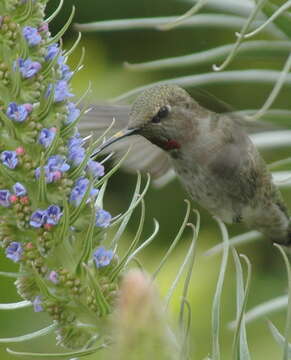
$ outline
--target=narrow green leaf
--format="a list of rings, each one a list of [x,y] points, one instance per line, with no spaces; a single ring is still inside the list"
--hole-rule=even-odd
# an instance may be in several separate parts
[[[234,44],[228,44],[203,51],[187,55],[168,58],[135,64],[126,62],[125,67],[133,71],[158,70],[163,69],[181,67],[191,66],[210,63],[214,61],[220,60],[228,54],[232,48]],[[290,51],[291,45],[291,41],[281,41],[259,40],[257,41],[249,41],[241,44],[241,45],[238,49],[238,55],[246,55],[254,57],[261,57],[279,55],[284,55]]]
[[[250,353],[248,347],[245,324],[244,316],[247,299],[249,290],[251,273],[251,266],[250,261],[243,254],[243,258],[246,262],[247,266],[247,276],[246,285],[244,289],[243,272],[242,267],[236,250],[232,247],[232,252],[235,264],[236,271],[237,295],[237,318],[235,331],[233,343],[233,359],[242,360],[250,360],[251,358]]]
[[[199,211],[195,210],[197,216],[196,227],[192,224],[187,224],[192,228],[193,232],[192,246],[188,269],[185,280],[182,294],[182,298],[180,308],[179,318],[180,328],[184,330],[183,333],[182,345],[181,346],[182,352],[181,356],[185,359],[189,357],[189,346],[188,341],[190,332],[191,324],[191,307],[187,299],[189,289],[195,260],[196,252],[196,243],[198,238],[200,226],[200,216]],[[186,323],[186,327],[184,326],[185,318],[185,308],[188,310]]]
[[[37,194],[38,202],[42,203],[47,201],[47,186],[45,172],[45,167],[44,169],[45,163],[45,157],[44,153],[41,153],[41,157],[40,162],[41,166],[40,167],[40,175],[37,181],[37,186],[38,184],[37,190]]]
[[[244,37],[245,39],[250,38],[256,35],[262,31],[265,27],[274,21],[285,11],[290,8],[291,8],[291,1],[289,0],[281,6],[270,16],[267,19],[264,23],[257,28],[251,32],[244,35]]]
[[[9,338],[0,338],[0,343],[15,343],[28,341],[49,334],[57,328],[56,324],[52,324],[47,327],[42,329],[25,335]]]
[[[82,66],[85,56],[86,51],[84,47],[82,47],[81,51],[81,55],[77,65],[76,66],[74,71],[73,72],[74,74],[79,71],[82,67]]]
[[[72,9],[71,13],[67,21],[60,31],[53,37],[47,42],[47,46],[51,45],[51,44],[55,43],[61,39],[61,38],[65,33],[69,27],[73,19],[75,12],[75,6],[73,6]]]
[[[51,84],[50,92],[48,96],[44,95],[41,100],[40,103],[39,111],[37,115],[38,121],[40,121],[44,119],[48,114],[52,107],[52,105],[54,102],[55,91],[55,87],[54,84]]]
[[[194,244],[193,243],[193,248],[191,252],[191,255],[189,263],[188,270],[185,281],[182,294],[182,301],[186,300],[188,295],[189,288],[192,276],[193,269],[194,265],[196,252],[195,253],[196,247],[196,242],[198,238],[200,227],[200,216],[199,211],[195,210],[197,217],[196,226],[195,226],[191,223],[187,225],[190,226],[193,232],[193,237],[192,241]],[[182,304],[181,305],[179,319],[180,324],[182,324],[184,315],[184,308]]]
[[[63,203],[63,217],[62,215],[60,226],[59,224],[58,236],[55,237],[60,240],[60,241],[66,238],[67,233],[69,229],[70,223],[70,213],[67,199],[64,196],[63,200],[62,205]]]
[[[190,260],[193,255],[193,250],[196,242],[194,237],[192,240],[186,255],[182,264],[181,264],[176,276],[165,298],[165,310],[167,310],[169,306],[170,301],[179,282],[183,274],[186,267]]]
[[[281,254],[283,258],[285,265],[287,273],[288,287],[288,301],[287,312],[285,328],[285,337],[283,360],[288,360],[289,344],[288,340],[289,338],[291,327],[291,269],[289,260],[285,251],[283,247],[275,243],[274,242],[274,246],[277,247]]]
[[[145,217],[145,207],[144,200],[142,200],[141,203],[141,213],[140,217],[139,224],[136,234],[128,249],[123,257],[115,268],[113,268],[109,275],[112,282],[116,279],[119,274],[124,267],[128,259],[132,253],[135,249],[140,239],[141,234],[143,229]]]
[[[90,222],[88,226],[87,232],[83,241],[80,259],[76,268],[77,270],[76,269],[77,273],[81,268],[82,263],[87,263],[87,261],[88,261],[93,248],[93,238],[95,226],[95,217],[96,211],[94,207],[92,205],[91,217]]]
[[[142,192],[142,193],[137,196],[137,200],[131,205],[130,206],[126,212],[121,215],[118,219],[112,222],[111,226],[113,226],[119,223],[130,213],[135,209],[142,200],[144,197],[149,187],[150,183],[150,174],[147,174],[147,182]]]
[[[95,299],[97,303],[101,315],[99,316],[104,316],[109,314],[111,310],[109,303],[106,300],[99,285],[97,277],[93,274],[91,268],[90,270],[89,266],[83,263],[83,266],[86,271],[87,276],[93,287],[95,294]]]
[[[229,249],[229,240],[227,230],[224,224],[217,218],[215,218],[219,225],[222,234],[223,244],[223,252],[221,265],[216,289],[214,296],[212,308],[212,356],[213,360],[218,360],[221,358],[220,349],[219,337],[220,325],[221,299],[222,292],[225,274],[227,266],[228,257]]]
[[[245,314],[245,318],[244,318],[246,323],[250,323],[259,319],[264,318],[268,315],[269,315],[275,312],[280,311],[286,308],[288,303],[288,296],[286,295],[282,295],[284,296],[277,297],[256,306],[247,312]],[[230,329],[235,329],[236,323],[236,321],[233,321],[228,325]]]
[[[276,26],[278,28],[284,33],[286,37],[290,38],[291,34],[290,25],[290,16],[288,16],[288,12],[284,13],[282,13],[279,17],[275,16],[272,20],[273,22]],[[281,11],[279,6],[273,2],[268,1],[262,10],[266,15],[267,18],[269,19],[275,15],[276,13]],[[281,7],[285,6],[289,2],[285,2]]]
[[[129,91],[111,100],[113,102],[118,102],[130,98],[155,85],[170,84],[175,84],[179,85],[183,87],[197,87],[212,84],[220,84],[243,83],[266,84],[271,84],[276,82],[281,73],[280,71],[270,70],[252,69],[254,70],[240,70],[226,71],[215,73],[208,73],[181,77],[168,79],[160,81],[136,88]],[[286,77],[285,85],[291,86],[291,74],[289,74]]]
[[[273,336],[276,341],[280,346],[282,349],[286,349],[285,348],[286,339],[284,337],[278,330],[271,321],[268,321],[268,324],[271,332]],[[291,345],[289,342],[288,347],[288,356],[290,359],[291,355]]]
[[[232,247],[239,245],[248,243],[258,239],[262,237],[262,234],[257,231],[250,231],[239,235],[238,235],[230,239],[229,242]],[[218,254],[222,251],[223,251],[223,243],[221,243],[208,250],[204,253],[204,256],[212,256]]]
[[[26,274],[19,272],[13,273],[15,272],[6,272],[0,271],[0,276],[11,278],[17,278],[22,276]]]
[[[54,12],[44,21],[47,23],[49,23],[58,15],[62,8],[64,1],[65,0],[60,0],[60,2],[58,6]]]
[[[153,233],[134,251],[131,254],[128,258],[125,264],[126,267],[127,265],[131,260],[135,259],[136,255],[151,243],[155,238],[158,233],[159,229],[159,223],[154,218],[154,225],[155,225]]]
[[[240,33],[235,34],[237,35],[237,39],[232,49],[224,61],[220,66],[218,66],[214,64],[213,66],[213,70],[216,71],[220,71],[225,69],[230,63],[233,60],[237,53],[240,46],[244,39],[244,36],[247,32],[254,21],[260,10],[263,7],[267,0],[260,0],[257,5],[257,6],[254,7],[245,23],[244,24],[240,32]]]
[[[21,22],[25,22],[28,18],[30,18],[33,11],[33,0],[27,0],[25,3],[25,7],[23,13],[21,14],[17,17],[17,21],[21,23]]]
[[[186,213],[182,224],[174,240],[164,256],[160,262],[156,270],[153,272],[152,277],[154,279],[156,278],[164,265],[173,251],[180,240],[186,226],[187,225],[190,213],[191,205],[189,201],[187,200],[185,200],[185,201],[187,205]]]
[[[0,304],[0,310],[13,310],[28,307],[32,306],[32,303],[29,301],[25,300],[23,301],[14,303]]]
[[[198,0],[196,4],[193,5],[186,13],[181,16],[177,17],[174,21],[167,23],[169,24],[164,24],[158,27],[159,30],[170,30],[180,25],[190,17],[197,13],[207,2],[209,0]]]
[[[102,344],[88,349],[62,353],[42,353],[22,352],[18,352],[11,349],[7,348],[7,352],[15,356],[27,357],[34,358],[54,358],[58,359],[63,358],[70,358],[78,356],[84,356],[92,354],[98,351],[99,350],[106,348],[107,346],[106,344]]]
[[[103,184],[109,178],[120,168],[123,162],[127,157],[131,150],[131,147],[130,147],[125,154],[111,170],[106,173],[103,177],[94,184],[94,187],[98,187],[97,188]]]
[[[80,42],[82,35],[79,31],[78,34],[77,38],[75,42],[69,50],[65,52],[64,56],[67,57],[69,57],[74,51],[77,47]]]
[[[256,114],[247,117],[248,120],[257,120],[261,118],[267,111],[271,107],[273,103],[276,99],[284,84],[287,76],[290,71],[291,67],[291,53],[290,53],[280,74],[278,77],[277,81],[275,83],[274,87],[266,100],[264,104]]]
[[[123,218],[122,222],[114,236],[111,242],[111,248],[115,248],[115,247],[125,230],[133,212],[134,207],[133,207],[135,203],[139,196],[139,194],[141,183],[141,175],[139,171],[137,174],[137,180],[134,192],[132,198],[131,202],[125,216],[123,216]],[[115,226],[116,223],[111,224]]]
[[[176,20],[178,16],[172,16],[168,17],[155,17],[113,20],[94,22],[83,24],[74,24],[75,30],[83,32],[110,31],[115,31],[137,29],[155,29],[159,26],[167,24]],[[181,28],[188,27],[214,27],[235,29],[240,28],[246,23],[244,17],[221,14],[196,14],[198,15],[192,16],[180,25]],[[251,29],[263,23],[261,21],[257,21],[252,24]],[[266,31],[273,33],[273,29],[266,29]]]
[[[17,136],[17,131],[11,119],[7,117],[5,113],[1,110],[0,111],[0,119],[3,123],[6,128],[10,133],[11,136],[14,137],[18,138],[19,136],[18,134]]]

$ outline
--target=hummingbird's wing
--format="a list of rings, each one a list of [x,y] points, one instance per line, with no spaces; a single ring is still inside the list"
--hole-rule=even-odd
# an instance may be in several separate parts
[[[161,186],[165,184],[174,177],[174,172],[171,166],[170,160],[167,154],[154,145],[149,142],[142,137],[137,135],[132,135],[113,144],[104,151],[113,152],[116,160],[120,159],[131,145],[132,149],[123,164],[123,168],[132,172],[139,170],[145,173],[150,173],[154,184],[157,186]],[[86,136],[91,133],[92,133],[95,139],[102,135],[115,118],[115,123],[110,131],[106,136],[107,138],[119,131],[127,126],[129,117],[130,106],[122,105],[96,105],[86,114],[82,118],[79,124],[79,130],[82,136]]]

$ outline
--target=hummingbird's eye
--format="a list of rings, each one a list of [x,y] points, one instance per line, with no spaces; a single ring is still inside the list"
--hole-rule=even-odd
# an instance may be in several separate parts
[[[164,118],[168,115],[170,110],[170,106],[164,106],[162,107],[161,107],[157,114],[157,115],[154,116],[151,121],[153,122],[151,123],[158,123],[160,122],[162,118]]]
[[[169,106],[165,106],[161,107],[157,115],[158,115],[159,118],[163,118],[167,116],[169,114],[170,108]]]

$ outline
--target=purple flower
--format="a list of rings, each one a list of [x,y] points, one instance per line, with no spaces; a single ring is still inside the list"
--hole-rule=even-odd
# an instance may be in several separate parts
[[[5,253],[7,258],[11,259],[14,262],[19,262],[22,257],[23,251],[23,249],[21,243],[17,242],[11,242],[7,248],[6,249]]]
[[[47,218],[46,223],[52,225],[57,225],[57,224],[62,216],[63,214],[61,211],[60,207],[56,205],[52,205],[48,207],[46,211],[47,211]]]
[[[73,74],[73,72],[72,72],[67,64],[65,64],[65,60],[64,56],[60,56],[58,59],[58,62],[60,69],[62,80],[69,81],[71,78]]]
[[[13,185],[13,191],[16,196],[23,196],[27,194],[27,190],[26,189],[21,183],[18,182]]]
[[[38,73],[41,68],[41,64],[38,62],[30,60],[31,59],[24,60],[21,58],[19,58],[16,62],[16,66],[18,65],[21,73],[24,78],[29,78],[33,76],[37,73]]]
[[[84,177],[80,177],[75,183],[70,195],[70,199],[69,200],[73,205],[78,206],[81,202],[87,190],[87,188],[89,184],[89,180]],[[95,198],[100,190],[92,188],[90,191],[90,198]],[[88,198],[87,202],[91,200],[89,199]]]
[[[49,157],[47,165],[51,171],[60,170],[61,172],[65,172],[69,170],[70,168],[70,166],[66,163],[66,159],[65,156],[59,155],[54,155]]]
[[[53,140],[55,136],[56,132],[56,128],[51,128],[49,129],[45,128],[41,130],[38,137],[38,142],[46,148],[49,147]]]
[[[73,163],[74,166],[76,166],[80,165],[83,160],[84,160],[86,153],[85,149],[82,147],[83,139],[78,135],[70,138],[67,144],[69,150],[68,155],[68,160]]]
[[[70,80],[73,74],[73,72],[72,72],[67,64],[62,64],[60,67],[60,68],[62,75],[61,75],[63,80],[68,81]]]
[[[31,215],[30,221],[30,225],[35,228],[39,228],[47,222],[47,218],[48,218],[46,210],[42,210],[38,209]]]
[[[69,148],[68,159],[74,166],[79,166],[85,158],[86,152],[84,148],[80,146],[79,147],[75,146],[70,149]]]
[[[59,180],[62,176],[62,172],[61,172],[58,170],[54,171],[50,171],[47,165],[45,166],[44,167],[44,172],[46,183],[51,183]],[[41,174],[41,167],[37,167],[35,171],[35,176],[38,180]]]
[[[11,169],[14,169],[18,163],[18,160],[17,155],[15,151],[3,151],[0,156],[2,163],[6,166]]]
[[[36,28],[29,26],[25,26],[22,31],[23,35],[28,43],[29,46],[33,46],[38,45],[41,41],[42,39],[37,29],[38,28]]]
[[[56,181],[60,179],[62,175],[62,173],[67,171],[71,168],[69,167],[71,166],[66,163],[66,159],[64,156],[60,155],[52,155],[54,156],[50,156],[47,163],[44,167],[45,178],[47,183],[51,183]],[[41,168],[39,166],[35,171],[35,177],[38,179],[40,176],[41,172]]]
[[[39,312],[43,311],[42,301],[41,300],[41,296],[36,296],[34,300],[33,299],[33,304],[34,310],[35,312]]]
[[[50,45],[47,49],[47,53],[45,59],[47,61],[51,60],[58,54],[59,50],[58,44],[55,43],[55,44]]]
[[[73,102],[69,102],[67,106],[68,113],[68,117],[65,122],[66,125],[71,123],[75,121],[79,116],[80,115],[80,111]]]
[[[13,102],[9,104],[7,109],[6,114],[8,117],[16,122],[21,122],[25,121],[32,109],[32,105],[30,104],[17,105],[15,102]]]
[[[53,270],[53,271],[50,272],[48,276],[48,278],[52,283],[57,284],[59,281],[58,277],[58,273],[57,272]]]
[[[111,221],[112,217],[110,213],[102,209],[98,209],[96,213],[95,221],[95,225],[102,228],[105,228],[109,226]]]
[[[94,177],[96,177],[98,178],[104,175],[104,166],[98,162],[93,160],[89,160],[87,165],[86,168],[87,172]]]
[[[74,136],[70,138],[69,139],[67,145],[69,149],[70,150],[71,150],[75,147],[79,147],[82,146],[83,140],[79,135],[75,135],[77,136]]]
[[[86,192],[89,181],[87,178],[81,177],[75,182],[74,187],[71,192],[69,201],[75,205],[76,206],[78,206],[80,204],[82,199]]]
[[[10,200],[10,198],[11,194],[9,190],[0,190],[0,205],[4,207],[9,207],[11,205]]]
[[[111,250],[107,250],[103,247],[99,247],[94,253],[93,255],[93,259],[97,268],[99,268],[104,267],[109,265],[114,255],[114,252]]]
[[[68,84],[65,80],[61,80],[57,82],[55,86],[55,95],[54,93],[55,102],[61,102],[67,99],[68,98],[73,96],[74,95],[69,92]]]

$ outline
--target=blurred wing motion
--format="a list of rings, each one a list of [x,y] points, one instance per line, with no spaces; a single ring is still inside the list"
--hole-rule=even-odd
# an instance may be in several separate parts
[[[163,186],[175,177],[168,155],[157,147],[138,135],[134,135],[116,142],[103,151],[106,153],[114,152],[114,156],[116,160],[120,159],[132,144],[132,149],[123,164],[123,168],[131,172],[135,172],[139,170],[145,173],[150,173],[155,186]],[[106,136],[108,138],[120,130],[127,127],[129,116],[130,106],[110,105],[96,105],[88,113],[83,116],[81,121],[79,124],[79,130],[82,136],[86,136],[91,133],[93,134],[94,138],[100,137],[106,130],[115,118],[115,124]]]

